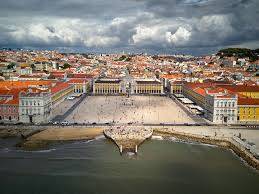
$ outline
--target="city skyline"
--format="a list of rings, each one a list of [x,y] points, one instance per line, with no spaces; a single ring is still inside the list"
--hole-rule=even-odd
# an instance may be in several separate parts
[[[18,0],[0,0],[0,168],[1,194],[68,194],[72,193],[85,194],[98,193],[129,194],[133,193],[148,194],[166,193],[185,194],[214,194],[258,193],[259,187],[259,14],[259,0]]]
[[[94,1],[90,0],[86,1],[78,0],[74,1],[68,0],[48,1],[24,0],[17,2],[12,0],[7,2],[1,0],[0,17],[0,47],[43,49],[43,48],[69,52],[96,52],[111,53],[122,52],[158,54],[158,53],[173,54],[190,54],[195,55],[212,54],[222,48],[229,47],[247,47],[253,49],[258,48],[259,36],[259,28],[257,27],[259,2],[255,0],[231,0],[226,2],[222,0],[165,0],[161,1],[147,0],[129,0],[125,1],[117,0],[113,0],[108,2],[103,0]]]

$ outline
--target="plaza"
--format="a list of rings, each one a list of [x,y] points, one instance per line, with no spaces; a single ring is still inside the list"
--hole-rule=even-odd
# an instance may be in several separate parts
[[[64,119],[71,123],[107,123],[124,124],[135,123],[139,124],[144,123],[153,124],[168,123],[172,123],[176,124],[181,123],[195,123],[172,99],[166,97],[158,96],[131,96],[128,98],[125,96],[88,96]]]

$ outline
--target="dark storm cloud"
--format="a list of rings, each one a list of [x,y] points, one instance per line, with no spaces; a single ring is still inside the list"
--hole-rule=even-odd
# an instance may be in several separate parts
[[[188,17],[194,17],[207,15],[212,14],[227,14],[234,11],[234,9],[239,8],[245,5],[245,6],[254,2],[254,3],[258,0],[202,0],[159,0],[161,1],[153,0],[138,0],[139,3],[140,1],[145,2],[147,9],[151,10],[154,12],[163,16],[167,16]]]
[[[1,5],[0,10],[1,10],[0,15],[3,16],[10,16],[14,15],[19,16],[43,16],[45,15],[50,16],[73,17],[87,17],[92,16],[97,18],[107,16],[113,16],[114,13],[121,14],[125,13],[132,8],[134,8],[138,5],[135,3],[130,1],[112,0],[106,1],[108,0],[18,0],[20,1],[14,0],[0,0]]]
[[[217,48],[234,45],[244,45],[259,42],[259,25],[257,24],[259,20],[259,0],[253,0],[154,0],[54,0],[0,0],[0,45],[5,46],[12,45],[16,46],[53,47],[77,47],[95,50],[120,50],[125,48],[129,51],[140,50],[156,52],[177,51],[175,50],[188,51],[192,53],[197,50],[213,50],[213,48]]]

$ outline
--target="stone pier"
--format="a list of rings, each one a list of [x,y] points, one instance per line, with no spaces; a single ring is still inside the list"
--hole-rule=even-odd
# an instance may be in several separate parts
[[[149,129],[145,129],[144,127],[130,126],[124,127],[126,126],[116,126],[108,129],[104,130],[104,135],[108,138],[113,140],[118,147],[120,151],[120,153],[123,153],[124,151],[128,151],[137,153],[138,150],[138,146],[142,143],[147,139],[151,137],[153,133],[153,130]]]

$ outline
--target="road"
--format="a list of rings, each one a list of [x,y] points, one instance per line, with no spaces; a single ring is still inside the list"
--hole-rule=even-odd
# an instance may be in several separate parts
[[[87,98],[87,95],[83,94],[78,101],[74,104],[73,105],[73,106],[68,109],[63,115],[58,115],[53,118],[52,121],[55,122],[55,121],[60,122],[64,121],[76,108]]]

